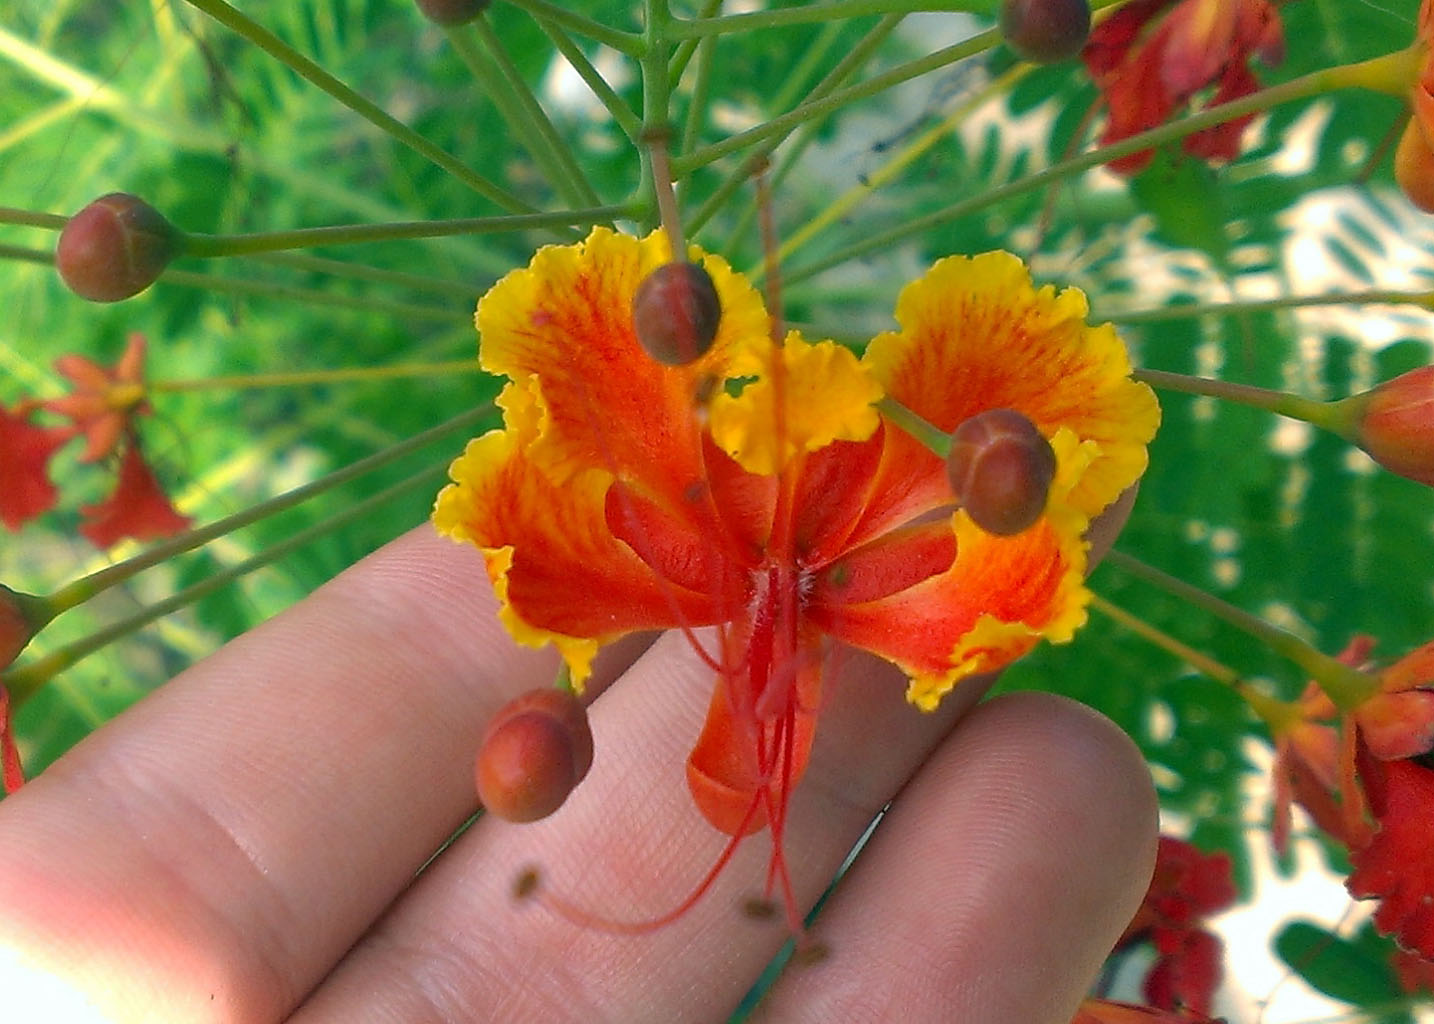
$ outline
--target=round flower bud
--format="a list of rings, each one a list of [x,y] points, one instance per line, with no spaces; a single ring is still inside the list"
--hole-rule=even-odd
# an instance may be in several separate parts
[[[586,774],[592,763],[593,743],[586,713],[576,696],[564,690],[552,688],[532,691],[516,698],[499,711],[488,725],[477,755],[475,776],[479,799],[488,811],[510,822],[536,821],[555,812]]]
[[[1336,408],[1351,418],[1344,434],[1383,467],[1397,474],[1434,487],[1434,366],[1424,366],[1386,381],[1371,390],[1336,403]]]
[[[1014,52],[1024,60],[1042,63],[1051,63],[1075,57],[1085,44],[1090,33],[1091,15],[1088,0],[1002,0],[999,12],[999,28],[1006,42]]]
[[[184,235],[151,206],[135,196],[123,193],[110,193],[90,203],[70,219],[59,235],[55,256],[56,267],[65,284],[79,296],[97,302],[113,302],[129,298],[150,286],[181,249]]]
[[[993,409],[979,414],[961,423],[953,434],[951,450],[947,459],[947,471],[955,497],[976,525],[990,533],[1005,536],[1017,534],[1032,526],[1043,513],[1057,464],[1051,445],[1026,416],[1009,409]]]
[[[417,6],[422,14],[431,21],[442,26],[455,26],[474,20],[490,6],[491,0],[416,0]]]
[[[1396,181],[1411,203],[1424,212],[1434,212],[1434,155],[1421,129],[1417,118],[1411,118],[1404,130],[1395,153],[1394,170]]]
[[[641,282],[634,296],[632,312],[635,332],[639,343],[651,358],[666,366],[682,366],[696,361],[711,348],[719,326],[721,313],[720,301],[711,277],[702,266],[689,262],[671,262],[658,267]]]

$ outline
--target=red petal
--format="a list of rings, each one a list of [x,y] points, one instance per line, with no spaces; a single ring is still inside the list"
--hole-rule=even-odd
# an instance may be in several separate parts
[[[728,660],[745,662],[729,679],[719,679],[702,732],[687,762],[688,787],[700,811],[716,829],[730,835],[749,835],[768,824],[767,807],[784,808],[788,794],[804,774],[816,728],[816,713],[820,703],[821,663],[814,644],[808,644],[801,656],[792,656],[772,666],[772,677],[765,681],[765,688],[787,690],[774,713],[764,715],[750,706],[771,695],[750,693],[754,685],[751,673],[755,660],[748,644],[744,653]],[[741,713],[733,707],[734,699],[750,705]],[[795,678],[783,678],[781,673],[791,673]]]
[[[1178,949],[1158,960],[1147,975],[1144,985],[1144,996],[1155,1007],[1173,1010],[1186,1007],[1200,1014],[1209,1014],[1214,993],[1223,977],[1223,944],[1218,937],[1202,930],[1190,930],[1183,933],[1183,940]]]
[[[84,520],[79,531],[99,548],[107,548],[125,538],[143,541],[175,535],[189,528],[191,520],[177,511],[161,488],[153,472],[144,459],[137,444],[132,438],[122,458],[116,488],[110,497],[103,502],[80,508]]]
[[[1350,856],[1355,869],[1346,883],[1351,894],[1360,899],[1378,898],[1383,901],[1373,917],[1378,928],[1387,934],[1392,934],[1403,947],[1434,959],[1434,844],[1430,843],[1429,822],[1434,819],[1434,772],[1412,761],[1395,761],[1382,763],[1383,791],[1379,804],[1379,827],[1370,843]]]
[[[3,784],[4,793],[8,795],[18,789],[25,781],[19,753],[14,738],[8,691],[0,685],[0,780]]]
[[[40,427],[31,424],[26,416],[13,414],[0,405],[0,480],[5,483],[0,489],[0,519],[10,530],[18,530],[20,526],[51,508],[59,494],[48,476],[48,463],[58,448],[75,435],[72,429]]]

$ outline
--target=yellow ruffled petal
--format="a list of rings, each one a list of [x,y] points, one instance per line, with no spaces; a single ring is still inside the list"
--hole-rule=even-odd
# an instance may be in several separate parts
[[[874,404],[883,392],[850,350],[828,340],[811,345],[792,331],[780,351],[780,379],[775,381],[772,362],[738,361],[737,372],[760,372],[759,378],[736,395],[720,393],[709,404],[709,427],[713,440],[749,472],[771,476],[781,471],[795,454],[812,452],[837,440],[862,441],[874,434],[880,420]]]
[[[991,252],[973,257],[955,256],[940,260],[922,277],[902,290],[895,313],[902,329],[874,338],[863,359],[890,397],[948,433],[967,418],[992,408],[1010,408],[1025,414],[1048,437],[1064,426],[1099,445],[1099,454],[1072,492],[1073,503],[1094,517],[1145,471],[1147,446],[1159,424],[1159,408],[1149,387],[1130,378],[1131,367],[1125,348],[1110,324],[1094,327],[1085,324],[1089,306],[1079,289],[1034,288],[1025,264],[1008,252]]]

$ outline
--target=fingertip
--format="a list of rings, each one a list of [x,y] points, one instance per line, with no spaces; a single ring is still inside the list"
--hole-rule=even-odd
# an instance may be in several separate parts
[[[1153,862],[1158,808],[1145,764],[1136,746],[1106,718],[1068,699],[1021,693],[983,704],[953,732],[898,798],[814,928],[832,950],[827,963],[813,970],[788,972],[763,1007],[766,1019],[787,1021],[851,1019],[864,1016],[981,1020],[987,1024],[1066,1024],[1093,976],[1142,898]]]

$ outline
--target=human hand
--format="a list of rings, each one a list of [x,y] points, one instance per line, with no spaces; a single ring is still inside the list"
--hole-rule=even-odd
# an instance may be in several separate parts
[[[514,646],[501,627],[477,551],[440,539],[425,525],[363,561],[292,610],[238,639],[93,735],[0,806],[0,1017],[8,1021],[596,1021],[723,1021],[788,936],[779,924],[744,917],[738,905],[762,887],[768,837],[750,837],[706,897],[673,924],[633,937],[580,926],[513,897],[513,880],[531,864],[565,900],[615,918],[652,916],[678,903],[708,868],[725,841],[692,808],[681,766],[704,717],[714,680],[679,635],[612,648],[593,679],[594,769],[556,816],[525,826],[483,817],[415,879],[415,872],[474,809],[474,750],[486,720],[517,693],[552,683],[555,658]],[[786,849],[804,906],[815,901],[875,812],[898,794],[879,830],[819,916],[813,931],[830,953],[821,964],[788,969],[756,1016],[775,1021],[927,1020],[1064,1024],[1145,891],[1154,846],[1155,802],[1140,754],[1111,724],[1083,707],[1039,694],[1005,697],[971,710],[982,688],[971,680],[930,715],[906,705],[898,671],[861,654],[840,658],[807,774],[792,803]]]

